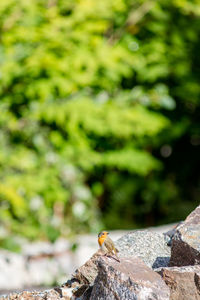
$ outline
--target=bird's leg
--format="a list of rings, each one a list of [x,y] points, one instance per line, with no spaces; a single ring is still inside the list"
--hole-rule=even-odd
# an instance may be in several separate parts
[[[116,255],[118,254],[113,254],[113,256],[112,256],[116,261],[120,262],[120,260],[118,256]]]
[[[116,252],[114,249],[113,254],[115,257],[115,258],[119,263],[120,261],[120,260],[117,254],[117,250]]]
[[[118,262],[120,262],[120,261],[119,257],[115,254],[116,257]]]
[[[119,262],[120,262],[120,260],[116,253],[110,252],[106,252],[104,255],[104,256],[113,258],[114,259]]]
[[[108,257],[112,257],[113,253],[111,253],[108,251],[106,251],[104,255],[104,256]]]

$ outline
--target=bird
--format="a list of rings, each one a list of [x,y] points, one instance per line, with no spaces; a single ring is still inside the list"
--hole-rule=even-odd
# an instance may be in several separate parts
[[[119,251],[115,246],[113,241],[112,240],[108,235],[109,235],[109,232],[105,231],[103,231],[98,234],[98,243],[101,249],[105,252],[106,252],[106,255],[115,255],[118,261],[120,262],[119,258],[117,254]]]

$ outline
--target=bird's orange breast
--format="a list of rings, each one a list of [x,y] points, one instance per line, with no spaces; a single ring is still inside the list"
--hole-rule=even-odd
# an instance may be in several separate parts
[[[99,245],[102,246],[105,240],[105,237],[99,237],[98,240]]]

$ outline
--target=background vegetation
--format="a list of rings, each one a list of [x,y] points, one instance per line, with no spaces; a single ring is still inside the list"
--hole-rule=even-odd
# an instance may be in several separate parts
[[[68,236],[74,233],[89,231],[97,231],[103,227],[108,229],[141,227],[176,221],[183,218],[199,201],[200,179],[199,175],[200,145],[199,117],[200,105],[200,39],[200,6],[197,0],[133,0],[72,0],[0,0],[0,245],[9,248],[15,248],[14,237],[20,235],[30,239],[42,238],[53,241],[60,235]]]

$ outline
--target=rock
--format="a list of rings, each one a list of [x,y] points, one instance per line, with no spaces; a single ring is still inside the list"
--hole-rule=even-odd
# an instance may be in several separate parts
[[[94,281],[97,275],[97,271],[96,260],[103,254],[101,250],[99,250],[82,266],[76,270],[74,276],[73,274],[73,278],[77,280],[82,284],[93,284]]]
[[[31,291],[33,292],[28,291],[24,291],[20,293],[13,293],[9,295],[0,297],[0,300],[73,300],[74,298],[70,289],[66,290],[67,289],[57,288],[59,289],[54,288],[56,289],[47,290],[42,292]]]
[[[182,221],[177,224],[171,229],[166,232],[163,233],[164,236],[167,243],[167,245],[171,247],[172,245],[172,241],[174,236],[176,232],[177,227],[183,223],[183,221]]]
[[[145,262],[148,267],[156,268],[168,266],[170,258],[170,251],[171,253],[170,247],[167,246],[167,243],[163,234],[155,232],[152,232],[148,230],[141,230],[132,232],[123,236],[115,243],[120,252],[118,255],[128,257],[137,256],[141,258]]]
[[[79,235],[74,242],[78,246],[75,252],[72,251],[72,241],[70,242],[64,239],[60,238],[54,243],[44,242],[28,242],[25,240],[19,240],[22,250],[20,254],[13,253],[5,250],[0,249],[0,269],[4,269],[4,272],[0,272],[0,294],[8,290],[20,290],[25,287],[50,286],[55,282],[61,283],[65,281],[67,276],[68,278],[73,271],[73,270],[84,264],[92,255],[96,251],[98,247],[96,234],[90,234],[86,235]],[[112,239],[115,240],[126,233],[123,231],[113,231],[111,234]],[[139,235],[134,240],[140,249],[141,247],[141,239],[138,231],[135,236]],[[160,226],[162,227],[151,228],[152,231],[157,231],[161,232],[170,226]],[[156,267],[168,265],[167,264],[164,257],[164,263],[159,263]],[[157,248],[161,250],[158,239]],[[151,232],[151,236],[153,235],[157,236],[158,235]],[[18,276],[14,276],[17,272]],[[161,258],[161,253],[158,253]],[[162,236],[160,234],[161,239],[162,241]]]
[[[170,295],[169,289],[165,283],[158,274],[145,265],[143,261],[138,258],[121,258],[119,264],[114,258],[105,256],[98,259],[97,263],[98,271],[98,275],[95,280],[91,295],[89,299],[92,300],[105,300],[103,299],[112,300],[120,300],[118,299],[129,300],[165,300],[169,299]]]
[[[98,273],[98,271],[96,263],[99,257],[100,259],[100,257],[105,254],[100,250],[98,250],[86,263],[76,270],[72,277],[65,285],[66,286],[72,288],[72,292],[75,297],[81,297],[82,300],[89,300],[92,289],[93,284]]]
[[[50,299],[55,300],[59,299],[74,300],[99,300],[103,299],[112,300],[124,300],[128,299],[145,300],[165,300],[169,299],[171,286],[168,287],[159,274],[158,274],[151,269],[162,268],[163,271],[169,263],[171,248],[167,246],[167,242],[164,234],[150,231],[151,230],[141,230],[128,233],[115,242],[116,246],[119,250],[120,263],[112,256],[108,257],[100,250],[95,253],[87,262],[76,270],[71,279],[60,287],[51,290],[39,292],[30,292],[26,291],[16,294],[16,293],[0,299],[13,300],[23,300],[27,299],[42,300],[46,300]],[[54,275],[54,265],[46,267],[53,257],[53,264],[58,261],[62,264],[64,269],[67,269],[62,261],[67,254],[70,261],[71,256],[64,243],[62,243],[62,247],[57,246],[56,251],[50,251],[48,247],[42,254],[36,247],[32,253],[27,247],[26,252],[27,261],[23,261],[23,269],[26,275],[27,283],[32,278],[39,283],[38,277],[43,275],[43,270],[48,269],[48,275]],[[192,256],[192,262],[196,263],[198,256],[198,239],[196,230],[199,225],[197,214],[198,210],[187,218],[185,222],[166,234],[173,242],[172,248],[177,242],[185,243],[185,251],[189,250],[188,254],[184,253],[185,257]],[[195,271],[187,275],[191,279],[193,275],[193,279],[194,288],[197,292],[200,285],[199,272]],[[188,239],[187,244],[185,241],[176,239],[181,234],[185,236],[192,231],[196,233],[194,240]],[[177,279],[176,289],[173,287],[177,295],[182,289],[181,284],[181,280]],[[12,261],[5,258],[3,261],[5,267]],[[61,247],[63,251],[58,251]]]
[[[119,257],[123,256],[129,258],[134,258],[138,256],[150,267],[154,268],[168,265],[170,257],[170,248],[168,247],[163,235],[163,234],[158,233],[146,230],[142,231],[138,231],[130,233],[125,235],[116,242],[115,243],[120,252],[119,253]],[[99,250],[82,266],[76,270],[73,276],[73,280],[77,280],[80,286],[76,287],[78,293],[84,289],[86,284],[90,288],[93,284],[98,272],[97,263],[98,258],[103,257],[104,253],[100,250]],[[82,289],[82,285],[84,286]]]
[[[184,267],[173,267],[161,268],[157,270],[156,270],[163,278],[166,284],[167,284],[171,291],[171,300],[196,300],[200,299],[200,266],[186,266]]]
[[[171,266],[183,266],[200,264],[200,206],[198,206],[186,219],[184,222],[177,227],[172,242],[170,265]]]

